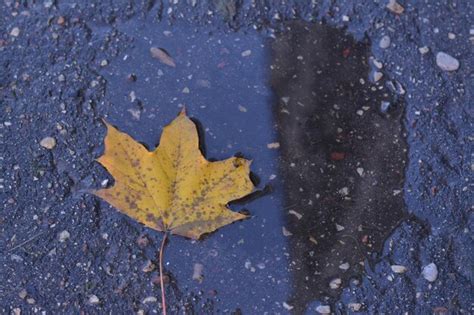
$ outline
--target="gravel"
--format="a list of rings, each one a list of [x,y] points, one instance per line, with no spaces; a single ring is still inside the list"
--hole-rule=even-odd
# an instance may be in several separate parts
[[[70,234],[67,230],[63,230],[65,231],[60,232],[59,236],[59,240],[60,242],[64,242],[68,239],[70,238]]]
[[[20,34],[20,29],[18,27],[14,27],[10,32],[10,35],[14,37],[18,37]]]
[[[392,264],[391,269],[394,273],[404,273],[408,270],[407,269],[405,266],[401,265],[393,265]]]
[[[436,56],[436,63],[438,67],[445,71],[455,71],[459,69],[460,65],[459,61],[455,58],[448,54],[443,52],[438,52]]]
[[[431,263],[423,267],[422,274],[425,279],[430,282],[434,282],[437,279],[438,275],[438,269],[436,265],[437,264]]]
[[[387,49],[390,45],[391,44],[391,40],[389,36],[386,35],[382,37],[379,42],[379,47],[383,49]]]
[[[45,148],[50,150],[54,148],[56,145],[56,140],[52,137],[45,137],[40,141],[40,145]]]
[[[331,309],[329,305],[321,305],[317,307],[316,306],[316,311],[321,314],[329,314],[331,313]]]

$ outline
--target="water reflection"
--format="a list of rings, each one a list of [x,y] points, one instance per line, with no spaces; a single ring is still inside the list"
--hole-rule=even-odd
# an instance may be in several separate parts
[[[383,100],[390,100],[386,90],[379,85],[370,84],[366,79],[369,71],[368,58],[368,46],[354,41],[342,32],[323,25],[311,25],[293,22],[273,43],[271,84],[278,98],[273,111],[280,138],[280,171],[284,181],[286,232],[289,241],[293,292],[291,302],[296,308],[296,313],[300,313],[308,302],[323,295],[335,296],[351,276],[359,274],[365,258],[381,247],[383,241],[403,216],[403,198],[400,192],[403,182],[406,148],[402,137],[401,108],[396,106],[387,114],[381,114],[379,106]]]
[[[252,169],[261,179],[260,189],[269,184],[273,192],[244,204],[235,205],[235,209],[248,208],[253,219],[225,227],[198,244],[175,236],[167,249],[166,266],[173,275],[173,284],[187,293],[168,303],[175,309],[198,293],[204,301],[211,298],[214,312],[230,313],[240,310],[245,314],[281,313],[292,307],[295,313],[302,313],[309,302],[324,295],[335,295],[338,290],[329,289],[329,282],[335,278],[342,278],[342,286],[350,275],[360,274],[361,260],[380,246],[384,238],[402,217],[403,200],[398,191],[402,188],[405,147],[401,138],[400,107],[394,106],[387,115],[378,112],[379,101],[390,98],[383,91],[361,80],[367,77],[367,47],[356,43],[339,31],[320,25],[294,23],[273,42],[259,33],[228,32],[177,22],[172,26],[147,20],[132,20],[117,27],[129,40],[130,46],[102,72],[108,83],[105,109],[108,120],[150,148],[155,147],[163,126],[173,119],[184,104],[191,115],[199,120],[207,158],[224,159],[238,152],[253,160]],[[154,46],[166,49],[175,60],[176,68],[168,67],[150,57],[150,49]],[[191,277],[194,263],[204,264],[204,282],[196,283]],[[159,233],[150,232],[150,236],[158,244],[162,237]],[[96,36],[104,36],[109,30],[95,29]],[[158,294],[158,288],[147,288],[147,295]],[[150,248],[150,257],[154,257],[156,249]],[[142,275],[141,281],[148,283],[147,275]],[[200,310],[199,304],[188,309]],[[130,295],[145,293],[129,291]]]

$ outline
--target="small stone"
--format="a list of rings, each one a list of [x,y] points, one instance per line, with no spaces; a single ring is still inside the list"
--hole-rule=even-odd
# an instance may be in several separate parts
[[[90,295],[88,301],[88,303],[92,305],[96,305],[96,304],[100,303],[100,302],[99,298],[95,295]]]
[[[148,260],[144,265],[142,269],[143,272],[147,273],[153,271],[155,268],[156,267],[154,263],[151,262],[153,261]]]
[[[392,265],[391,268],[392,272],[397,273],[404,273],[408,270],[407,269],[405,266],[401,265]]]
[[[156,297],[150,296],[148,297],[146,297],[142,302],[143,304],[150,303],[154,303],[158,301]]]
[[[382,101],[380,106],[380,110],[382,113],[386,113],[390,107],[391,105],[391,103],[387,101]]]
[[[382,62],[379,61],[375,59],[373,59],[372,62],[375,67],[379,69],[382,69],[383,67],[383,66]]]
[[[344,16],[343,14],[342,19],[344,22],[348,22],[350,20],[349,16],[345,15]]]
[[[65,80],[65,76],[62,74],[61,73],[58,77],[58,81],[60,82],[64,82]]]
[[[204,278],[203,273],[204,265],[199,263],[195,263],[193,269],[193,274],[192,279],[199,282],[200,283],[202,282]]]
[[[268,149],[278,149],[280,147],[280,143],[278,142],[274,142],[272,143],[268,143],[267,146]]]
[[[333,279],[329,284],[330,288],[333,289],[337,289],[341,286],[342,282],[343,281],[339,278],[335,278],[337,279]]]
[[[293,215],[299,220],[301,220],[303,216],[302,214],[294,210],[289,210],[288,213]]]
[[[10,35],[14,37],[18,37],[20,34],[20,29],[17,27],[15,27],[11,30]]]
[[[186,88],[183,88],[182,93],[187,94],[191,93],[190,92],[190,89],[188,87],[184,87]]]
[[[20,315],[21,313],[21,309],[19,308],[13,308],[12,313],[14,315]]]
[[[241,53],[242,57],[247,57],[251,55],[251,50],[246,50]]]
[[[371,74],[371,79],[373,83],[377,82],[383,77],[383,73],[378,71],[373,71]]]
[[[287,310],[291,310],[295,307],[294,306],[287,304],[289,303],[283,302],[283,307]]]
[[[103,59],[100,64],[103,68],[104,67],[108,65],[108,61],[105,59]]]
[[[436,265],[433,263],[431,263],[423,267],[422,274],[425,279],[430,282],[434,282],[437,278],[438,274],[438,270]]]
[[[282,227],[282,234],[286,237],[292,236],[293,234],[289,231],[285,228],[287,227]]]
[[[442,52],[438,52],[436,56],[436,62],[439,67],[443,70],[446,71],[456,71],[459,67],[460,66],[459,61],[455,58],[446,53]]]
[[[339,192],[341,195],[345,196],[349,195],[349,189],[348,187],[344,187],[340,189]]]
[[[426,46],[422,46],[424,47],[419,47],[418,49],[420,53],[424,55],[425,54],[429,52],[429,48]]]
[[[63,16],[59,16],[57,20],[57,24],[62,26],[63,25],[65,24],[65,18]]]
[[[241,105],[238,105],[238,108],[240,112],[247,112],[247,108]]]
[[[343,226],[338,224],[334,225],[336,226],[336,230],[339,232],[340,231],[342,231],[346,228]]]
[[[387,10],[388,9],[392,12],[396,14],[401,14],[404,12],[404,8],[395,0],[389,0],[387,5],[386,6]]]
[[[349,302],[348,307],[351,311],[357,312],[361,309],[362,305],[361,303],[350,303]]]
[[[43,4],[45,8],[49,8],[53,6],[54,3],[53,0],[45,0]]]
[[[402,85],[398,81],[392,82],[394,81],[387,81],[386,84],[387,88],[391,91],[399,95],[404,95],[406,92]]]
[[[70,238],[70,234],[67,230],[63,230],[65,231],[60,232],[59,236],[59,240],[60,242],[64,242],[68,239]]]
[[[52,137],[45,137],[40,141],[40,145],[45,148],[50,150],[54,148],[56,144],[56,140]]]
[[[36,302],[34,298],[27,298],[26,300],[28,304],[35,304],[35,302]]]
[[[456,37],[457,36],[453,33],[449,32],[448,34],[448,38],[452,40],[454,40]]]
[[[343,264],[339,265],[339,269],[346,271],[347,270],[350,268],[350,264],[348,262],[344,262],[346,263],[341,263]]]
[[[364,169],[362,167],[358,167],[356,170],[360,177],[361,175],[361,178],[364,174]]]
[[[25,299],[27,295],[27,291],[24,289],[23,289],[18,293],[20,294],[18,294],[21,299]]]
[[[389,47],[391,43],[391,40],[389,36],[386,35],[382,37],[379,42],[379,47],[383,49],[385,49]]]
[[[319,305],[316,309],[317,312],[321,314],[330,314],[331,312],[331,310],[330,306],[326,305]]]

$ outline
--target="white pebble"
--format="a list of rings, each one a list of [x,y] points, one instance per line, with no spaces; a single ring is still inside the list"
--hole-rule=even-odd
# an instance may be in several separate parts
[[[268,149],[278,149],[280,147],[280,143],[279,142],[276,142],[272,143],[268,143],[267,146]]]
[[[60,242],[64,242],[68,239],[70,238],[70,234],[67,230],[63,230],[65,231],[60,232],[59,236],[59,240]]]
[[[434,282],[437,278],[438,274],[438,270],[436,265],[433,263],[431,263],[423,267],[422,274],[425,279],[430,282]]]
[[[379,47],[383,49],[385,49],[389,47],[391,43],[391,40],[389,36],[386,35],[382,37],[379,42]]]
[[[347,270],[350,268],[350,264],[348,262],[344,262],[346,263],[341,263],[343,264],[339,265],[339,269],[346,271]]]
[[[291,310],[295,307],[291,305],[290,305],[285,302],[283,302],[283,307],[287,310]]]
[[[427,46],[423,46],[423,47],[418,48],[419,52],[424,55],[425,54],[429,52],[429,48]]]
[[[326,305],[321,305],[316,308],[316,311],[321,314],[330,314],[331,312],[331,310],[330,306]]]
[[[446,53],[442,52],[438,52],[436,56],[436,62],[439,67],[443,70],[446,71],[456,71],[459,67],[460,66],[459,61],[455,58]]]
[[[40,145],[45,148],[50,150],[54,148],[56,144],[56,142],[54,138],[50,137],[45,137],[40,141]]]
[[[99,298],[95,295],[90,295],[88,300],[89,304],[94,305],[99,303],[100,302]]]
[[[397,273],[404,273],[408,270],[407,269],[405,266],[401,265],[392,265],[391,268],[392,272]]]
[[[383,73],[378,71],[374,71],[372,74],[372,80],[373,82],[377,82],[383,77]]]
[[[349,303],[348,306],[349,309],[353,311],[357,312],[361,309],[362,305],[361,303]]]
[[[349,194],[349,189],[348,187],[344,187],[340,189],[339,192],[341,195],[346,196]]]
[[[18,37],[20,33],[20,29],[17,27],[15,27],[11,30],[10,35],[14,37]]]
[[[330,288],[333,289],[337,289],[341,286],[342,282],[343,281],[339,278],[335,278],[337,279],[333,279],[329,284]]]
[[[144,304],[149,303],[153,303],[157,302],[157,298],[153,296],[148,296],[150,297],[146,297],[142,302]]]
[[[247,57],[251,55],[251,50],[246,50],[241,53],[242,57]]]

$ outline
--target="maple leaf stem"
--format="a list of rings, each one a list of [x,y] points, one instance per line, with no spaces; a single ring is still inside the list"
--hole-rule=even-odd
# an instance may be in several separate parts
[[[162,309],[162,313],[163,315],[167,315],[167,308],[166,304],[165,291],[163,273],[163,259],[164,249],[168,235],[167,231],[166,233],[165,231],[162,241],[159,254],[159,265],[160,279],[161,291]]]

